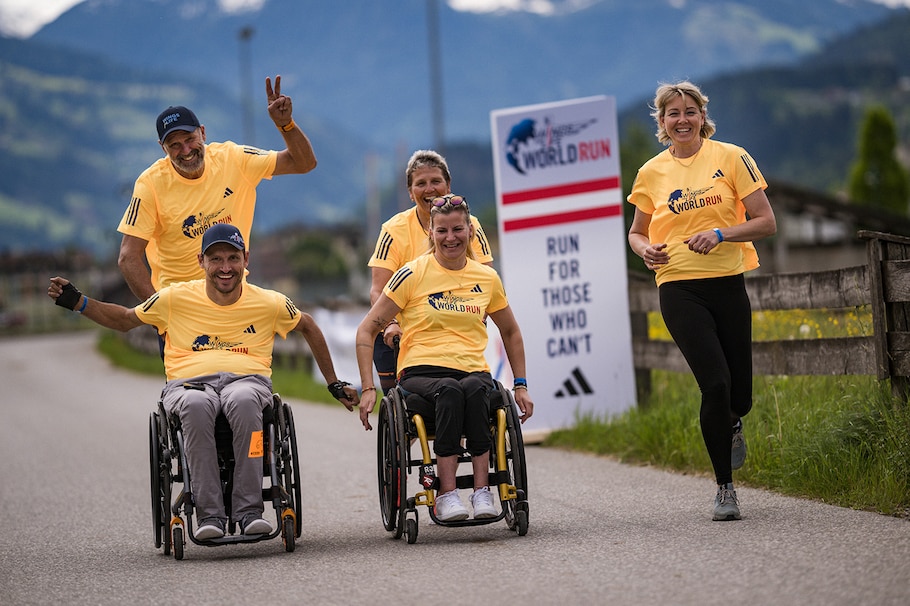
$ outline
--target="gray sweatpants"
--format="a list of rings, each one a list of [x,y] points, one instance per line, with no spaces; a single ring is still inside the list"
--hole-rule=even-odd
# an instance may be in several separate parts
[[[260,517],[264,509],[262,498],[263,457],[262,446],[262,410],[272,402],[272,385],[269,378],[259,375],[236,375],[229,373],[219,373],[168,382],[162,392],[162,401],[169,414],[175,414],[181,421],[188,466],[190,470],[193,496],[199,522],[208,518],[226,519],[218,468],[214,429],[216,416],[222,411],[232,428],[235,462],[232,497],[232,519],[239,522],[250,513]]]

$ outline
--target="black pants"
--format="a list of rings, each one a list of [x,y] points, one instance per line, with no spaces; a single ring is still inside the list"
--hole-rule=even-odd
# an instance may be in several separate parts
[[[493,387],[492,376],[484,371],[470,373],[436,366],[422,366],[405,369],[399,382],[400,387],[407,392],[418,394],[431,403],[435,402],[435,419],[436,427],[434,450],[437,456],[462,455],[461,436],[466,436],[465,449],[474,456],[481,455],[490,450],[492,443],[490,428],[490,393]]]
[[[396,384],[397,351],[391,348],[385,344],[382,333],[378,333],[374,343],[373,358],[374,364],[380,379],[380,385],[384,393],[394,388]]]
[[[700,423],[703,437],[719,484],[732,481],[731,459],[732,423],[752,410],[752,398],[751,305],[745,288],[744,276],[740,275],[727,277],[669,282],[660,286],[659,293],[661,312],[668,329],[691,369],[701,392]]]

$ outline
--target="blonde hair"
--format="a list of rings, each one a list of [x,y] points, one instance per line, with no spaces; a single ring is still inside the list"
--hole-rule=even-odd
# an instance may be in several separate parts
[[[683,81],[672,84],[664,83],[659,85],[656,91],[650,115],[655,119],[658,127],[656,135],[661,144],[668,145],[672,142],[660,120],[665,114],[667,105],[677,97],[688,96],[694,101],[704,118],[700,133],[701,138],[710,138],[716,131],[716,126],[713,120],[708,115],[707,106],[709,99],[698,86],[688,81]]]
[[[451,177],[447,163],[444,157],[438,153],[432,150],[417,150],[411,156],[407,164],[406,171],[406,176],[407,188],[411,187],[413,174],[417,169],[425,167],[433,167],[441,170],[446,183],[451,184]]]
[[[462,203],[455,205],[447,203],[441,206],[432,206],[430,212],[430,219],[428,235],[428,254],[434,254],[436,249],[435,241],[433,237],[433,226],[434,218],[440,214],[447,215],[457,211],[462,213],[470,231],[472,224],[470,210],[465,198]],[[468,239],[469,244],[466,251],[467,257],[473,260],[477,260],[473,248],[469,243],[473,240],[473,236]]]

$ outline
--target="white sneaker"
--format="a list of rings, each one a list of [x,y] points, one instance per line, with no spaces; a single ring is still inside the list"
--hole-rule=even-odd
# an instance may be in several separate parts
[[[273,528],[267,520],[257,516],[249,516],[242,521],[242,534],[247,535],[270,534],[273,530]]]
[[[200,524],[194,532],[194,537],[198,540],[207,540],[220,538],[225,536],[224,522],[217,518],[209,518],[200,521]]]
[[[474,491],[470,498],[474,512],[474,519],[480,519],[496,517],[498,513],[494,503],[493,495],[488,487],[486,486]]]
[[[435,500],[435,515],[441,521],[446,522],[464,520],[469,517],[468,511],[461,501],[457,489],[446,493],[438,495]]]

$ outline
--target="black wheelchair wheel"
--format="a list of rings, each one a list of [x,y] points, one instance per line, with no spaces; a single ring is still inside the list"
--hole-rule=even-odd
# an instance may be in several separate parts
[[[416,543],[418,535],[418,527],[417,520],[409,517],[406,521],[406,538],[408,544],[412,544]]]
[[[516,526],[515,530],[519,536],[524,536],[527,534],[529,521],[528,520],[528,513],[527,509],[517,509],[515,513]]]
[[[295,524],[295,519],[291,516],[285,516],[282,521],[282,531],[281,533],[286,552],[293,552],[296,546],[295,539],[295,532],[296,534],[295,526],[300,526]]]
[[[527,468],[525,460],[525,452],[523,438],[521,430],[521,421],[517,405],[512,399],[508,410],[507,425],[507,436],[508,440],[507,449],[507,457],[511,462],[512,471],[516,488],[524,492],[524,498],[526,499],[528,495],[528,491]]]
[[[398,540],[407,529],[407,513],[409,508],[413,509],[413,499],[407,498],[407,477],[410,463],[409,459],[410,441],[407,432],[408,417],[404,400],[399,389],[393,389],[391,400],[394,404],[394,417],[395,437],[397,449],[397,491],[398,519],[394,537]],[[416,531],[414,535],[416,541]]]
[[[518,531],[521,536],[527,533],[528,519],[527,501],[528,487],[523,438],[522,436],[518,408],[511,393],[507,390],[503,389],[506,411],[506,459],[511,481],[515,486],[517,491],[517,498],[501,503],[506,512],[505,516],[509,529]]]
[[[378,484],[381,514],[384,527],[388,531],[395,531],[398,524],[401,481],[397,442],[395,433],[394,412],[388,395],[387,396],[381,400],[378,415],[377,448],[377,458]]]
[[[153,412],[150,416],[149,431],[149,457],[150,489],[152,520],[154,544],[156,549],[161,547],[162,543],[162,533],[163,527],[161,523],[162,517],[160,494],[160,476],[159,472],[160,464],[159,439],[158,434],[157,413]]]
[[[173,544],[173,552],[175,560],[182,560],[184,556],[184,529],[180,526],[174,526],[172,530]]]
[[[293,496],[294,508],[297,520],[294,536],[300,538],[302,531],[302,526],[300,522],[302,515],[302,485],[300,477],[300,466],[295,427],[292,410],[287,403],[282,403],[280,407],[284,420],[281,424],[287,434],[282,436],[282,443],[286,442],[290,451],[291,468],[288,475],[289,479],[288,488]]]
[[[170,516],[169,510],[171,490],[170,461],[168,457],[167,441],[168,437],[166,420],[157,412],[152,412],[150,415],[149,430],[150,491],[154,542],[156,549],[165,544],[165,553],[169,553],[170,539],[167,532]]]

